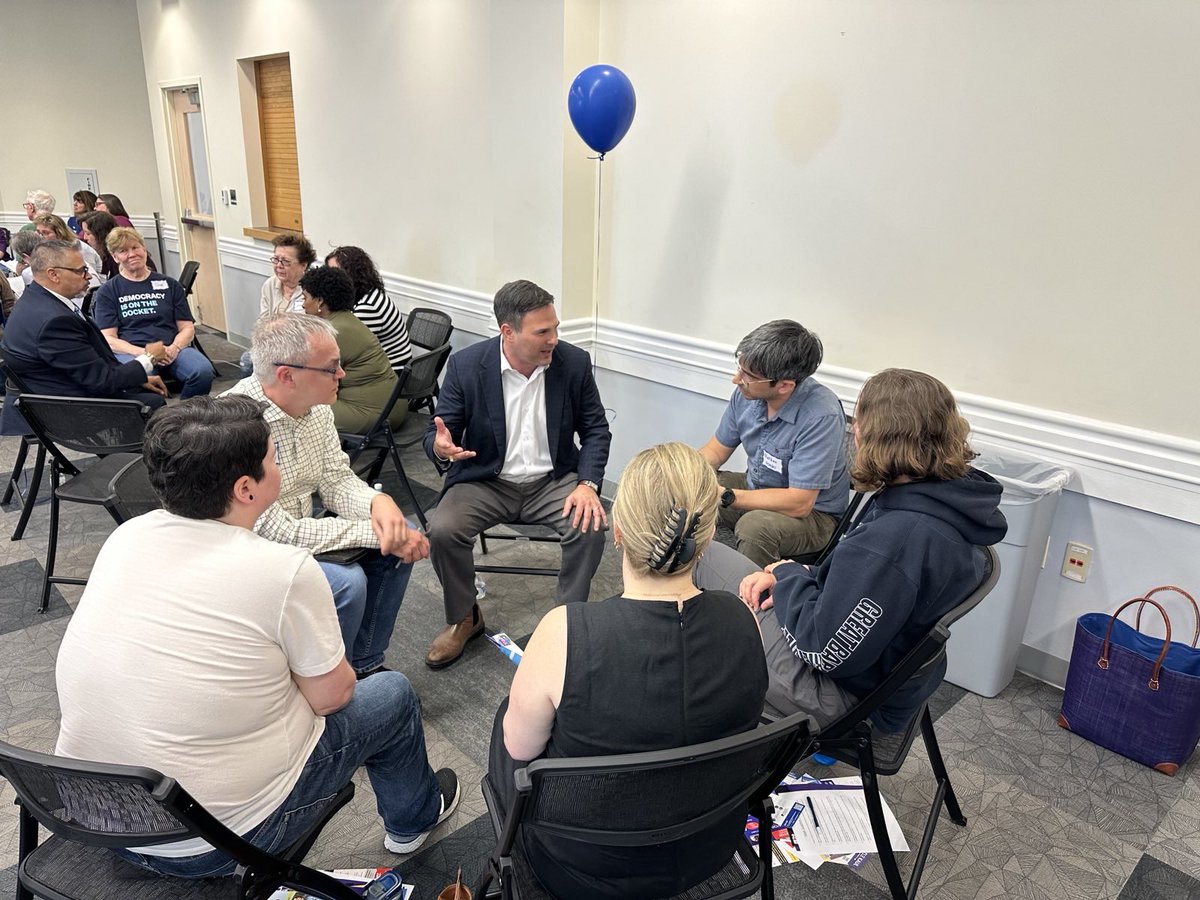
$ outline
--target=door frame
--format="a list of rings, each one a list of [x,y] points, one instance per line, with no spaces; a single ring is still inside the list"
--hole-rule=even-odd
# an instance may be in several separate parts
[[[158,81],[168,155],[168,162],[172,185],[172,193],[175,209],[173,223],[176,231],[181,267],[194,258],[187,226],[182,221],[184,213],[183,188],[177,162],[178,149],[173,125],[174,117],[170,93],[182,89],[196,89],[199,99],[200,113],[204,128],[204,143],[210,189],[213,193],[213,230],[216,249],[216,282],[220,291],[222,312],[227,327],[229,310],[224,285],[220,248],[220,234],[217,224],[217,198],[212,175],[212,160],[202,81],[199,75]]]

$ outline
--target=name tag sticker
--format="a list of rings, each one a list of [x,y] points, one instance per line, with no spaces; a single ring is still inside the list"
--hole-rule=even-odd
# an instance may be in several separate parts
[[[782,474],[783,470],[782,461],[763,450],[762,457],[763,466],[771,471]]]
[[[152,280],[151,284],[152,290],[165,290],[169,287],[167,281],[163,280]]]

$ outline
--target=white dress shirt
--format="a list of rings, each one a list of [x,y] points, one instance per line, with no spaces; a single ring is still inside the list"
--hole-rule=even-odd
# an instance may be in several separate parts
[[[550,451],[546,417],[545,374],[547,366],[538,366],[527,379],[510,365],[501,346],[500,369],[505,408],[506,440],[505,458],[499,477],[510,482],[525,483],[535,480],[551,472],[553,467]]]

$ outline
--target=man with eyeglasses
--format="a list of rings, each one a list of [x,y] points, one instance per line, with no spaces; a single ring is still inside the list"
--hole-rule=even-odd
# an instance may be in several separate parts
[[[823,349],[818,336],[792,320],[778,319],[760,326],[741,339],[736,351],[737,369],[732,379],[736,388],[714,435],[699,451],[717,471],[722,488],[720,521],[735,532],[738,551],[762,567],[782,558],[819,550],[828,541],[848,503],[849,492],[844,413],[836,395],[811,377],[822,361]],[[748,460],[746,473],[720,470],[740,444]]]
[[[251,353],[254,374],[238,382],[227,394],[243,394],[268,404],[264,415],[278,448],[281,483],[279,498],[259,518],[253,530],[271,540],[306,548],[315,555],[328,555],[318,561],[332,589],[348,660],[360,679],[384,670],[384,657],[411,573],[412,563],[428,556],[428,540],[415,528],[411,528],[391,497],[366,485],[353,471],[341,446],[331,408],[343,375],[335,330],[327,321],[315,316],[286,312],[260,318],[253,331]],[[334,516],[314,517],[313,492]]]
[[[153,375],[152,347],[127,363],[118,362],[97,326],[82,313],[79,299],[87,289],[90,274],[78,249],[63,241],[52,240],[39,243],[29,255],[34,282],[25,290],[7,322],[0,346],[5,362],[31,393],[75,397],[136,399],[155,409],[163,405],[167,390],[160,377]],[[0,433],[19,434],[28,432],[14,406],[6,400]]]
[[[39,215],[53,213],[56,204],[55,197],[43,190],[31,190],[27,194],[23,207],[29,221],[19,231],[35,231],[34,219]]]

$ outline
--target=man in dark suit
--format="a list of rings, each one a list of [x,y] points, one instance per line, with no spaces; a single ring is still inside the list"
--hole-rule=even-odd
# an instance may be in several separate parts
[[[599,495],[612,438],[587,352],[557,339],[558,321],[551,294],[527,280],[505,284],[495,295],[494,308],[501,335],[466,348],[451,356],[433,420],[424,436],[424,450],[445,475],[444,492],[429,522],[430,559],[443,587],[447,624],[432,643],[425,663],[433,669],[445,668],[460,658],[467,642],[483,633],[483,620],[475,600],[473,545],[477,535],[499,522],[551,525],[562,537],[562,562],[555,602],[584,601],[603,552],[607,520]]]
[[[130,362],[118,363],[99,329],[81,313],[78,299],[87,288],[90,275],[79,251],[64,241],[44,241],[29,254],[33,281],[15,305],[0,342],[4,360],[30,393],[97,398],[134,398],[155,409],[163,405],[167,390],[160,377],[153,375],[152,347]],[[6,401],[2,431],[7,434],[22,433],[29,431],[14,415],[16,410]]]

